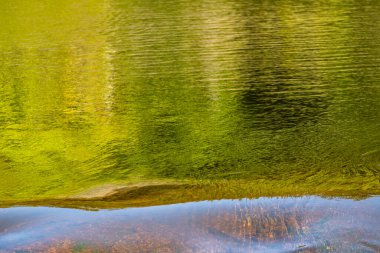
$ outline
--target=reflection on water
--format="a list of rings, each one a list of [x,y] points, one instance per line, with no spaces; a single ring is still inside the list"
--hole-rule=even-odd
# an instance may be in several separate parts
[[[334,199],[324,199],[317,197],[304,197],[300,198],[268,198],[196,202],[183,204],[115,210],[85,211],[81,210],[40,207],[18,207],[0,210],[0,251],[61,252],[83,251],[120,252],[378,252],[380,248],[380,198],[375,197],[364,200]]]
[[[252,1],[246,0],[224,1],[207,0],[197,1],[184,0],[146,1],[129,0],[31,1],[1,1],[0,14],[0,200],[40,198],[76,193],[78,189],[115,181],[135,181],[168,178],[182,179],[195,178],[291,178],[297,176],[299,180],[317,184],[329,181],[329,185],[350,188],[347,180],[363,182],[363,189],[379,190],[378,174],[380,161],[379,141],[380,105],[380,32],[380,2],[372,0],[344,1]]]

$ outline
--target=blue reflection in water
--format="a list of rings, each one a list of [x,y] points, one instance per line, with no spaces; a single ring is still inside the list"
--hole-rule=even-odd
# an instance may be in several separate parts
[[[337,199],[325,199],[313,196],[298,198],[268,198],[233,200],[206,201],[172,205],[112,210],[89,211],[72,209],[41,207],[19,207],[0,209],[0,251],[37,251],[60,250],[73,251],[87,248],[100,251],[133,252],[261,252],[380,252],[380,197],[374,197],[363,200]]]

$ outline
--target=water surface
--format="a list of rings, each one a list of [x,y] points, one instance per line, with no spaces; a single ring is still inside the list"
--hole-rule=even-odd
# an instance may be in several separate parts
[[[380,197],[375,197],[364,200],[334,199],[324,199],[317,197],[303,197],[301,198],[268,198],[233,200],[208,201],[162,206],[113,210],[90,211],[42,207],[17,207],[0,210],[0,252],[200,252],[325,252],[379,252],[380,248]]]
[[[136,182],[158,180],[211,179],[287,180],[296,185],[302,182],[311,189],[323,185],[323,191],[336,188],[374,193],[379,192],[380,135],[380,2],[374,0],[342,1],[238,0],[166,1],[104,0],[30,1],[1,1],[0,17],[0,200],[47,198],[73,194],[90,187],[115,182]]]

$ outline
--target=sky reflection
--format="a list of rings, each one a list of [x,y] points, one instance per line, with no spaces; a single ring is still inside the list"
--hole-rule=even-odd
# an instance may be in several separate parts
[[[67,252],[85,250],[94,251],[133,252],[292,252],[377,252],[380,248],[380,197],[373,197],[365,200],[331,199],[310,196],[299,198],[268,198],[233,200],[207,201],[151,207],[92,211],[45,207],[19,207],[0,209],[0,253],[17,250],[35,252],[56,250]]]

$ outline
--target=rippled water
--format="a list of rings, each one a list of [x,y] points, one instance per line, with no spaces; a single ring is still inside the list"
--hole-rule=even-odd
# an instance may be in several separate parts
[[[22,207],[6,209],[0,209],[0,252],[168,252],[264,252],[302,252],[306,253],[317,252],[379,252],[380,248],[380,197],[357,201],[342,199],[324,199],[317,197],[304,197],[302,198],[269,198],[234,200],[210,201],[164,206],[118,210],[102,210],[95,212],[54,208],[34,208]]]
[[[6,0],[0,2],[0,207],[16,204],[103,208],[150,205],[201,200],[266,196],[343,195],[356,199],[380,193],[380,2],[375,0],[306,1],[276,0],[162,0],[62,0]],[[124,252],[380,252],[380,199],[376,197],[360,200],[301,197],[297,198],[268,198],[212,201],[129,209],[91,211],[42,207],[0,208],[0,252],[79,252],[83,251]]]
[[[25,199],[60,195],[103,183],[164,179],[218,179],[222,178],[277,179],[325,183],[330,187],[350,188],[351,182],[359,182],[358,190],[376,191],[379,187],[380,133],[380,3],[374,0],[348,1],[259,1],[169,0],[163,1],[105,0],[31,1],[1,1],[0,21],[0,199]]]

